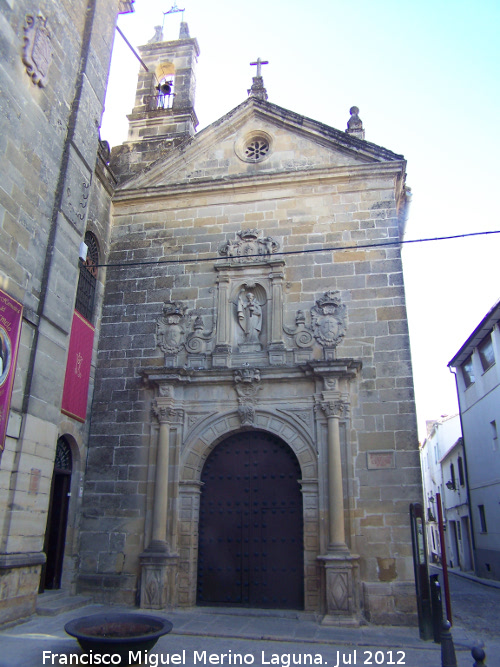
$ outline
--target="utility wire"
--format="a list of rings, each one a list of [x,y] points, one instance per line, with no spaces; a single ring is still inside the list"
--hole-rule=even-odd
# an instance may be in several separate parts
[[[286,251],[273,253],[272,257],[302,254],[332,252],[350,250],[367,249],[392,246],[398,246],[419,243],[450,240],[464,238],[500,234],[500,230],[476,232],[456,235],[427,238],[389,241],[352,245]],[[227,258],[218,256],[201,258],[197,257],[190,259],[161,259],[159,260],[97,264],[95,268],[115,268],[152,265],[169,264],[180,264],[223,261],[227,261]],[[259,253],[252,255],[245,255],[245,259],[254,258],[263,258]]]

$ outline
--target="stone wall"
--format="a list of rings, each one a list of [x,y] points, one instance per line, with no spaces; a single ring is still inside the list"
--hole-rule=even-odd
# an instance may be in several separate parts
[[[80,586],[105,600],[134,601],[138,596],[140,555],[149,538],[157,426],[150,415],[155,384],[145,384],[138,371],[165,373],[166,358],[157,346],[156,328],[165,302],[182,302],[193,316],[202,318],[205,333],[216,327],[217,272],[212,261],[223,245],[249,227],[277,241],[283,256],[283,325],[293,329],[299,308],[308,314],[320,296],[331,289],[339,292],[347,310],[348,331],[336,351],[336,359],[360,360],[362,368],[350,385],[350,419],[345,421],[344,472],[347,535],[351,551],[360,555],[359,591],[366,616],[374,622],[414,623],[413,569],[408,514],[409,503],[420,500],[420,475],[413,390],[400,249],[396,244],[365,249],[360,245],[399,240],[402,232],[398,211],[402,204],[404,163],[396,161],[361,165],[343,155],[343,165],[317,170],[279,168],[294,159],[296,136],[291,136],[288,153],[275,154],[273,166],[247,165],[245,174],[230,183],[219,168],[231,175],[235,156],[220,145],[211,150],[219,156],[217,164],[206,161],[206,174],[200,174],[188,163],[183,173],[172,170],[169,163],[158,168],[166,185],[154,189],[144,180],[145,189],[123,189],[115,198],[110,261],[125,265],[108,271],[85,498]],[[207,410],[237,409],[236,398],[225,398],[221,369],[221,387],[208,383],[208,365],[198,370],[182,352],[170,371],[173,375],[190,364],[194,384],[204,378],[219,406],[208,406],[209,399],[203,392],[191,397],[188,389],[175,388],[176,404],[189,411],[200,400]],[[182,525],[174,539],[183,541],[188,553],[181,571],[188,591],[194,588],[197,532]],[[168,480],[181,479],[188,423],[181,421],[176,427]],[[319,537],[324,546],[327,488],[321,479],[315,495],[323,515],[317,515]],[[313,429],[320,458],[325,456],[326,419],[317,417]],[[180,503],[180,514],[196,524],[196,493]],[[308,608],[324,612],[325,581],[316,584],[321,591],[309,598]],[[297,368],[290,337],[282,366]],[[287,147],[287,132],[275,128],[274,146]],[[321,346],[312,343],[309,358],[312,363],[324,358]],[[322,391],[314,384],[306,407],[312,410]],[[171,499],[169,525],[177,525],[179,506]],[[227,364],[235,368],[242,362],[234,352]],[[193,604],[192,593],[174,603]],[[143,266],[126,266],[127,262],[149,262]],[[326,152],[320,145],[310,159]],[[331,252],[331,246],[347,246]],[[304,249],[322,252],[301,253]]]
[[[110,190],[106,191],[107,205],[99,195],[99,175],[94,179],[98,142],[98,136],[119,1],[61,0],[34,4],[23,1],[3,3],[1,20],[0,115],[0,287],[24,306],[21,339],[7,438],[0,462],[0,622],[33,613],[39,583],[38,576],[45,557],[42,551],[57,437],[67,432],[73,439],[75,461],[81,461],[85,427],[61,415],[61,401],[69,339],[78,275],[78,250],[86,229],[89,210],[93,209],[94,227],[105,245],[109,223]],[[72,504],[67,549],[74,559],[75,500]],[[78,497],[81,469],[79,462],[74,477],[74,498]],[[44,52],[31,53],[34,44]]]

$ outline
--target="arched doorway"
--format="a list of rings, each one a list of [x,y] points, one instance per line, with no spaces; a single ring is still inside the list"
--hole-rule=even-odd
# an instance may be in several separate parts
[[[51,487],[51,491],[44,545],[44,551],[46,555],[46,561],[41,578],[40,592],[46,589],[59,589],[61,585],[61,579],[63,564],[70,491],[72,467],[72,457],[69,443],[64,436],[58,439]]]
[[[208,456],[201,475],[202,487],[200,505],[197,604],[286,609],[303,609],[304,597],[302,496],[300,487],[301,471],[296,455],[284,442],[272,434],[255,431],[247,431],[230,436],[220,443]]]

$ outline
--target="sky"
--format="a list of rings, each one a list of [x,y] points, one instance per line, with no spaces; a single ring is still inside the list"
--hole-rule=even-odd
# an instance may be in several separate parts
[[[118,17],[119,27],[134,47],[147,43],[154,33],[154,26],[164,24],[164,40],[177,39],[182,15],[200,46],[195,106],[200,130],[214,122],[246,99],[256,68],[249,65],[259,57],[270,62],[261,69],[270,102],[344,131],[351,106],[358,105],[368,141],[404,155],[407,161],[407,185],[412,189],[412,202],[404,239],[409,240],[500,230],[500,216],[495,194],[499,188],[500,131],[494,117],[500,106],[499,64],[500,60],[500,3],[496,0],[374,0],[316,0],[308,4],[302,0],[184,0],[135,0],[135,13]],[[458,412],[454,377],[446,365],[499,297],[500,233],[452,240],[407,244],[402,251],[420,439],[425,438],[425,421]],[[117,33],[100,136],[114,146],[126,141],[128,126],[126,116],[133,109],[139,62]],[[172,7],[186,10],[165,15]]]

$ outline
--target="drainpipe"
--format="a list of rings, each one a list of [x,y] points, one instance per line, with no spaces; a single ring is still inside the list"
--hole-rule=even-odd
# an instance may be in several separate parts
[[[22,410],[23,415],[28,413],[31,394],[36,356],[38,351],[40,321],[44,315],[49,277],[55,246],[55,240],[58,224],[58,218],[63,200],[63,188],[69,167],[70,149],[74,139],[78,113],[79,114],[85,74],[89,57],[96,10],[96,0],[88,0],[80,52],[80,60],[75,83],[75,93],[72,103],[56,187],[46,252],[41,280],[40,297],[36,314],[38,319],[31,348],[24,391]],[[94,165],[88,165],[92,176]]]

